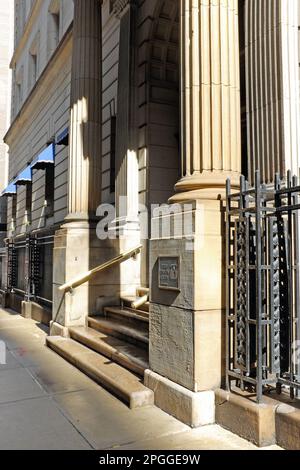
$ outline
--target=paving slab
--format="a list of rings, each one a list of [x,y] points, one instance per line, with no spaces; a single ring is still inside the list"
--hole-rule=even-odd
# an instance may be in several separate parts
[[[68,417],[74,422],[82,434],[98,449],[117,448],[125,444],[130,444],[142,439],[143,440],[165,435],[189,430],[188,426],[183,424],[154,406],[131,410],[114,397],[110,396],[109,400],[101,393],[97,390],[89,390],[87,391],[56,395],[54,399],[67,413]]]
[[[19,368],[15,369],[8,369],[0,371],[0,403],[7,403],[27,399],[43,396],[45,392],[42,388],[24,368]]]
[[[182,450],[180,449],[189,450],[258,450],[258,449],[255,445],[224,429],[217,425],[210,425],[191,430],[181,433],[176,433],[169,435],[143,441],[139,441],[129,445],[120,446],[119,450]],[[281,448],[275,445],[264,448],[258,448],[261,450],[281,450]]]
[[[13,354],[11,351],[6,350],[5,353],[5,359],[6,363],[4,364],[0,364],[0,374],[2,370],[4,370],[13,369],[22,367],[22,366],[15,356]]]
[[[35,399],[22,401],[12,404],[4,404],[0,405],[0,449],[10,450],[14,449],[23,450],[82,450],[92,448],[81,435],[61,412],[49,397]]]
[[[30,349],[33,344],[40,344],[41,346],[45,344],[45,340],[47,333],[42,325],[36,325],[36,323],[29,319],[23,321],[31,322],[26,325],[22,324],[18,325],[15,321],[14,326],[8,327],[5,324],[2,328],[0,324],[0,339],[5,342],[8,350],[21,349]]]
[[[47,345],[41,346],[39,343],[35,342],[27,348],[23,347],[11,350],[10,353],[15,357],[17,361],[21,366],[28,367],[32,366],[46,368],[44,367],[50,366],[57,367],[62,365],[61,358],[55,353],[45,346]],[[1,336],[1,329],[0,334]]]

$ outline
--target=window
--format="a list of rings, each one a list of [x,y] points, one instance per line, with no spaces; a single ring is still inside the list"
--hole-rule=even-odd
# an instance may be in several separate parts
[[[35,84],[37,80],[38,76],[38,65],[39,55],[39,33],[38,33],[35,38],[31,45],[29,52],[29,57],[28,72],[29,76],[28,77],[29,89],[31,89]]]
[[[54,212],[54,180],[55,172],[54,165],[51,165],[46,168],[45,173],[45,189],[46,211],[46,218],[49,218],[53,216]]]
[[[60,37],[60,0],[52,0],[49,7],[48,14],[48,48],[47,52],[49,58],[56,49],[58,45]]]
[[[23,75],[24,68],[23,66],[16,72],[15,77],[15,115],[17,114],[21,107],[23,102]]]
[[[17,196],[15,195],[16,196],[12,196],[11,207],[11,225],[10,229],[12,233],[13,231],[14,233],[16,224],[17,208]]]
[[[30,183],[26,184],[26,202],[25,211],[26,225],[30,225],[31,221],[32,203],[32,185],[33,184]]]
[[[31,81],[31,85],[34,85],[35,81],[36,83],[37,75],[37,55],[35,54],[30,54],[30,64],[29,66],[31,70],[30,69]]]

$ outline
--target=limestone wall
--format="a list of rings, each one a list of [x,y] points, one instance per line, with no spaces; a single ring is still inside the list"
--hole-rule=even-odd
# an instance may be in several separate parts
[[[70,81],[71,69],[71,53],[72,41],[70,36],[53,61],[45,76],[41,78],[40,82],[26,103],[18,118],[14,121],[7,137],[10,158],[9,175],[10,181],[31,161],[44,149],[48,141],[62,132],[69,124]],[[33,171],[31,229],[43,228],[47,225],[61,222],[66,214],[68,151],[68,147],[56,146],[55,181],[54,219],[46,220],[44,216],[45,190],[45,171]],[[18,187],[17,204],[16,234],[24,233],[25,229],[25,201],[26,191],[25,187]],[[8,206],[8,212],[11,217],[12,203],[11,197]]]

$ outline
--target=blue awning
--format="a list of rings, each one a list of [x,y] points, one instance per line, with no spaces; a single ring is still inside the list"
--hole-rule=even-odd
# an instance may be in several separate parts
[[[16,185],[14,183],[10,183],[7,187],[1,194],[1,196],[5,196],[7,197],[16,195],[17,191]]]
[[[54,164],[55,154],[55,145],[56,144],[52,143],[33,161],[31,165],[31,169],[44,170],[45,170],[47,166],[52,165]]]
[[[57,145],[62,145],[67,146],[69,143],[69,128],[65,128],[57,137],[56,142]]]
[[[17,177],[14,182],[14,184],[19,185],[24,185],[28,184],[32,182],[32,170],[30,166],[29,166],[20,173]]]

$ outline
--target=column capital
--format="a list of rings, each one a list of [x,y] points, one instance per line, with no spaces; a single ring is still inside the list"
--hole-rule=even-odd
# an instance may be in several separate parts
[[[119,18],[122,17],[131,6],[135,6],[136,2],[135,0],[115,0],[113,4],[113,12],[115,15],[115,16]]]

